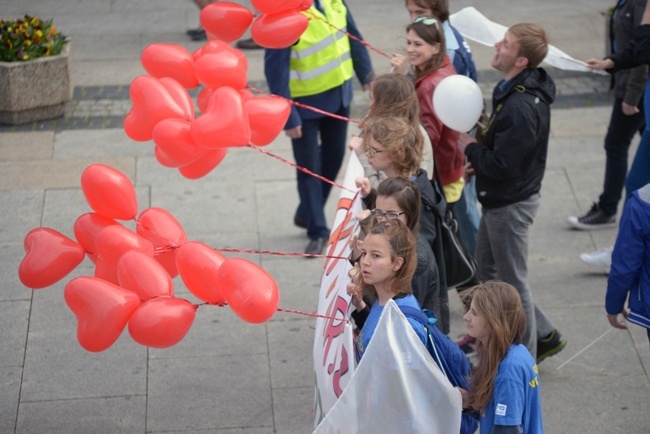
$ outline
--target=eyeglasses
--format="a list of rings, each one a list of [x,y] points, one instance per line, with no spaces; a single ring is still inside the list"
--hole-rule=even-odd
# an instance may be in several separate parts
[[[413,23],[422,23],[425,25],[434,25],[438,31],[439,29],[438,24],[438,20],[435,18],[424,16],[418,16],[420,17],[416,17],[413,21]]]
[[[383,211],[377,209],[373,209],[372,211],[371,209],[371,214],[377,219],[381,219],[392,220],[397,219],[403,214],[407,214],[407,212],[381,212]]]
[[[376,155],[376,154],[384,152],[386,150],[378,149],[374,148],[366,144],[365,151],[370,157],[375,157]]]

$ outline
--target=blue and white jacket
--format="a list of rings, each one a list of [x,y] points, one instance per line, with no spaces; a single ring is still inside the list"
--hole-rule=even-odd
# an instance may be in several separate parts
[[[629,294],[628,304],[630,311],[627,321],[650,329],[650,183],[634,192],[627,201],[621,218],[618,235],[612,256],[612,264],[608,282],[606,298],[606,310],[608,314],[614,315],[620,313]]]

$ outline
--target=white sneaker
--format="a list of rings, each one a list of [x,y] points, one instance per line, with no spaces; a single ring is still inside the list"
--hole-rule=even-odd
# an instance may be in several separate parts
[[[593,268],[598,269],[606,273],[610,273],[611,263],[612,247],[608,248],[603,248],[591,253],[582,253],[579,258],[585,263]]]

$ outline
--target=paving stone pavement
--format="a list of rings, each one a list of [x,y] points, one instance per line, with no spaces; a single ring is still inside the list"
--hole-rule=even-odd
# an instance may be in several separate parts
[[[226,308],[200,306],[190,332],[178,345],[164,350],[147,348],[134,343],[126,331],[108,351],[88,353],[77,343],[75,318],[63,301],[63,287],[75,276],[93,274],[92,264],[87,260],[70,275],[49,288],[31,291],[20,284],[16,271],[24,253],[23,238],[33,227],[51,227],[71,237],[74,219],[89,210],[80,187],[80,174],[89,164],[106,163],[125,173],[134,182],[140,211],[154,205],[170,211],[186,229],[189,238],[217,248],[301,252],[308,241],[304,233],[290,223],[297,203],[294,169],[251,149],[231,149],[219,167],[200,180],[189,180],[156,162],[151,142],[137,143],[128,139],[122,129],[123,116],[129,111],[128,84],[143,71],[138,59],[143,47],[154,42],[177,43],[193,51],[202,44],[186,40],[185,29],[196,27],[198,12],[193,3],[170,0],[3,0],[0,11],[3,17],[28,13],[53,18],[57,27],[72,38],[74,96],[63,119],[14,127],[0,126],[0,269],[4,277],[0,301],[0,433],[196,433],[255,434],[311,432],[313,425],[313,319],[281,311],[261,326],[245,323]],[[546,433],[648,433],[650,390],[650,348],[644,331],[637,327],[622,331],[610,329],[602,306],[607,276],[589,270],[578,258],[579,253],[613,244],[617,230],[586,232],[568,230],[565,217],[585,211],[601,190],[605,155],[601,145],[609,118],[611,98],[607,76],[553,70],[560,96],[553,107],[552,134],[541,208],[531,231],[530,276],[535,298],[570,341],[565,351],[539,365]],[[603,55],[604,23],[600,13],[615,2],[606,0],[490,1],[453,0],[452,12],[472,5],[493,20],[506,25],[533,20],[547,27],[553,44],[578,59]],[[281,291],[280,307],[310,312],[315,310],[323,261],[229,251],[259,264],[275,278]],[[400,50],[406,18],[402,0],[347,0],[367,40],[388,52]],[[479,82],[487,98],[499,75],[488,68],[493,49],[471,44],[480,73]],[[263,88],[262,52],[249,50],[249,82]],[[452,293],[452,338],[463,332],[462,311],[457,296]],[[292,161],[291,145],[282,134],[266,150]],[[357,88],[353,117],[362,114],[368,104],[368,97]],[[175,295],[195,301],[178,277],[174,281]],[[386,59],[371,52],[376,71],[388,70]],[[328,202],[328,215],[334,216],[336,197]]]

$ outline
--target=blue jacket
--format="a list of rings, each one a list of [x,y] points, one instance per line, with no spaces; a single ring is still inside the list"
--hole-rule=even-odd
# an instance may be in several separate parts
[[[623,309],[625,301],[629,294],[628,304],[630,311],[627,321],[650,329],[650,183],[633,193],[627,201],[621,218],[618,235],[612,256],[612,263],[608,282],[605,307],[608,314],[615,315],[620,313]]]
[[[271,93],[292,100],[289,88],[289,67],[291,47],[279,49],[265,49],[265,76]],[[353,95],[352,80],[348,80],[342,85],[317,95],[295,98],[294,101],[331,113],[337,112],[341,106],[346,107],[350,105]],[[369,84],[374,77],[373,71],[369,55],[365,46],[350,37],[350,52],[355,73],[362,85]],[[301,119],[312,119],[325,116],[310,110],[292,106],[291,112],[284,129],[290,129],[302,124]],[[363,39],[354,21],[349,9],[346,4],[347,12],[347,32],[357,38]],[[314,7],[321,9],[319,0],[314,0]]]
[[[442,24],[445,31],[445,37],[447,41],[447,53],[450,57],[457,74],[467,76],[477,83],[477,73],[476,68],[470,48],[458,30],[449,23],[449,20]],[[448,37],[447,25],[453,35],[455,40],[456,41],[450,41],[451,37]],[[449,52],[453,47],[453,51]]]

